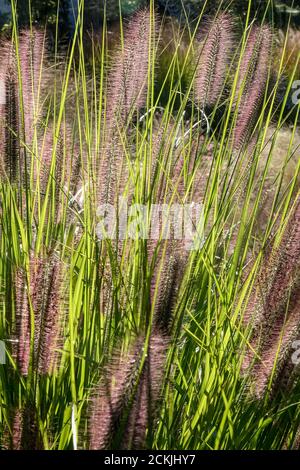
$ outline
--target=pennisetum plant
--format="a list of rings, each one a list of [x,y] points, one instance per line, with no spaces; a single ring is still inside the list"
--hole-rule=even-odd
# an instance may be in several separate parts
[[[43,256],[31,255],[28,266],[16,270],[14,282],[15,310],[15,318],[13,332],[12,354],[16,367],[16,373],[30,384],[30,388],[24,399],[13,406],[10,411],[10,426],[4,431],[3,444],[4,448],[16,450],[42,449],[44,447],[39,426],[39,413],[35,391],[37,382],[43,377],[45,378],[57,373],[57,368],[60,360],[63,343],[62,333],[64,325],[64,289],[65,283],[64,278],[65,272],[63,263],[54,252]]]
[[[234,16],[221,12],[210,22],[199,21],[200,34],[176,25],[176,39],[161,85],[156,73],[161,41],[158,17],[152,0],[149,8],[139,10],[121,31],[120,49],[108,57],[106,37],[109,33],[105,24],[100,47],[94,45],[88,66],[82,23],[84,2],[80,2],[73,43],[61,62],[67,64],[59,77],[59,44],[55,44],[55,63],[45,61],[45,34],[34,29],[17,33],[16,11],[12,2],[14,18],[13,41],[5,41],[1,50],[0,79],[1,172],[0,191],[0,335],[7,339],[8,366],[0,364],[0,446],[17,449],[37,449],[254,448],[279,447],[284,438],[265,419],[269,409],[245,396],[243,385],[251,383],[258,399],[282,383],[287,369],[296,372],[290,358],[293,341],[299,338],[299,198],[295,203],[288,221],[263,259],[243,319],[252,330],[243,367],[245,374],[241,380],[238,352],[245,344],[245,337],[232,311],[242,280],[244,262],[260,241],[253,227],[272,156],[257,179],[260,146],[251,137],[270,124],[274,102],[268,100],[273,32],[271,27],[247,23],[239,48]],[[129,226],[124,238],[106,239],[97,236],[98,206],[116,209],[121,192],[149,220],[155,207],[183,224],[182,205],[203,203],[204,238],[194,251],[174,229],[149,239],[138,236],[140,226],[133,212],[126,215]],[[274,213],[290,201],[290,180],[285,192],[283,163],[265,240],[271,232]],[[242,197],[236,205],[235,192],[241,182],[240,163],[243,151],[252,155]],[[290,408],[284,404],[276,418],[286,422]],[[26,218],[16,202],[22,201],[26,192]],[[231,220],[237,220],[238,232],[232,227],[224,234]]]
[[[5,41],[1,46],[1,53],[4,57],[0,69],[0,78],[3,84],[5,98],[0,106],[0,116],[2,133],[1,154],[2,175],[7,177],[10,182],[24,181],[25,172],[30,172],[30,152],[33,136],[41,117],[40,100],[40,94],[42,89],[41,80],[44,58],[44,34],[37,30],[22,32],[17,45],[12,41]],[[44,87],[47,76],[43,73]],[[25,158],[24,152],[28,153],[28,162]]]
[[[107,364],[99,384],[96,388],[92,400],[90,420],[89,424],[90,444],[90,449],[139,449],[147,447],[147,442],[151,440],[155,431],[158,406],[161,396],[164,381],[167,351],[171,341],[173,314],[184,269],[183,259],[177,247],[168,243],[163,263],[154,263],[154,270],[150,278],[150,287],[149,291],[151,312],[149,318],[148,332],[146,336],[139,335],[128,353],[118,354]],[[153,255],[154,247],[149,247]]]
[[[1,67],[0,78],[3,84],[3,95],[1,107],[1,165],[1,176],[7,176],[11,182],[15,182],[20,173],[21,164],[20,160],[19,141],[20,120],[19,111],[19,100],[17,84],[17,75],[14,51],[12,45],[7,43],[2,46],[2,55],[5,58]],[[5,56],[3,53],[5,50]]]
[[[129,121],[138,110],[145,107],[147,100],[149,61],[154,47],[155,23],[148,9],[143,9],[136,14],[129,23],[125,32],[124,43],[114,59],[107,81],[107,94],[105,106],[103,142],[99,172],[98,191],[98,202],[102,204],[113,203],[115,196],[115,191],[121,180],[125,182],[127,173],[126,168],[126,154],[124,138],[124,130],[129,125]]]
[[[202,41],[203,33],[201,30],[197,38],[199,43],[197,53],[198,58],[196,67],[196,71],[194,83],[195,100],[202,109],[207,109],[212,110],[221,99],[224,92],[224,87],[231,63],[235,44],[234,31],[234,18],[226,13],[222,13],[207,26],[208,31],[205,38]]]
[[[263,258],[261,269],[253,288],[243,317],[245,324],[251,325],[252,333],[249,348],[244,358],[243,367],[244,371],[250,370],[253,381],[253,389],[257,397],[262,397],[267,390],[276,391],[280,385],[280,377],[286,368],[291,371],[292,364],[293,342],[298,339],[300,331],[300,323],[299,310],[300,306],[299,291],[299,266],[300,244],[299,234],[300,220],[300,201],[298,197],[294,204],[293,209],[287,221],[285,229],[279,241],[276,236],[273,246],[269,247],[267,253]]]
[[[239,72],[236,90],[235,101],[237,109],[237,116],[233,133],[233,149],[238,150],[246,147],[256,126],[258,117],[260,116],[267,90],[270,83],[272,74],[271,69],[273,34],[270,26],[259,26],[253,25],[246,40],[245,49],[242,56]]]
[[[55,366],[58,346],[60,341],[61,322],[62,318],[63,274],[63,263],[53,254],[46,257],[37,257],[33,255],[30,260],[28,273],[21,269],[17,269],[15,282],[16,310],[16,326],[15,330],[16,350],[16,360],[21,374],[26,376],[29,372],[30,366],[34,373],[42,374],[46,374],[51,372]]]

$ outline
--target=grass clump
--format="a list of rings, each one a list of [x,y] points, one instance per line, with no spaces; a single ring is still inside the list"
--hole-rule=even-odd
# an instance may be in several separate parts
[[[62,65],[57,47],[53,58],[47,55],[47,34],[33,29],[19,34],[14,1],[12,38],[3,44],[10,58],[1,64],[1,89],[5,91],[0,110],[1,124],[1,229],[0,258],[1,297],[0,335],[5,341],[7,362],[0,366],[0,446],[5,449],[274,449],[295,447],[300,423],[297,367],[293,368],[286,388],[282,376],[299,329],[297,297],[298,192],[299,162],[295,156],[297,105],[282,163],[277,161],[276,146],[286,128],[284,109],[292,84],[288,85],[282,105],[278,107],[277,92],[283,72],[283,60],[276,75],[271,66],[275,33],[271,27],[250,22],[249,8],[245,28],[239,37],[233,33],[235,18],[226,12],[208,20],[200,15],[196,29],[176,29],[164,69],[158,71],[164,45],[162,22],[152,2],[120,29],[120,44],[114,55],[109,57],[107,30],[104,22],[100,44],[92,42],[92,59],[85,54],[81,3],[73,41]],[[161,210],[162,228],[153,227],[152,215]],[[183,211],[184,204],[199,210],[198,219]],[[263,227],[257,225],[262,209],[266,213]],[[288,164],[295,160],[292,173]]]

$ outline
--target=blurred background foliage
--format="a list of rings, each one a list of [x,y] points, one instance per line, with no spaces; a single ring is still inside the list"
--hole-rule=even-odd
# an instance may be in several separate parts
[[[195,19],[202,10],[205,4],[205,12],[208,14],[215,13],[222,3],[222,9],[228,9],[242,17],[246,15],[248,4],[248,0],[224,0],[221,2],[208,0],[156,0],[158,8],[165,11],[170,15],[184,20],[187,17],[191,20]],[[148,3],[148,0],[85,0],[85,15],[87,28],[91,24],[95,27],[100,26],[104,15],[104,4],[106,4],[106,16],[108,20],[112,22],[118,20],[119,16],[119,6],[121,6],[123,16],[129,16],[139,8]],[[76,16],[77,0],[36,0],[32,0],[32,13],[34,21],[41,23],[54,23],[59,9],[60,15],[61,28],[72,32],[74,25],[74,17]],[[278,27],[283,28],[288,23],[289,19],[296,24],[300,25],[300,0],[252,0],[251,5],[251,15],[259,18],[263,16],[267,6],[269,5],[269,19],[275,22]],[[17,0],[20,25],[27,25],[29,16],[28,11],[28,0]],[[9,25],[9,16],[10,0],[0,0],[0,26]]]
[[[220,1],[206,0],[155,0],[157,8],[161,13],[165,13],[165,18],[162,37],[161,52],[158,59],[160,73],[157,78],[157,87],[160,88],[174,51],[175,38],[180,35],[180,25],[188,20],[190,26],[196,25],[199,14],[204,11],[204,15],[213,15],[220,9],[229,11],[239,18],[242,26],[249,6],[249,0],[224,0]],[[283,99],[287,83],[291,77],[295,80],[300,79],[300,63],[297,59],[300,48],[300,0],[251,0],[251,18],[272,23],[279,30],[278,41],[278,58],[284,53],[284,77],[281,93]],[[114,50],[114,44],[118,44],[120,8],[124,17],[129,17],[138,9],[148,4],[150,0],[85,0],[85,10],[84,14],[86,35],[85,47],[87,57],[92,56],[91,52],[93,39],[100,43],[102,35],[101,31],[104,17],[109,21],[109,35],[110,49]],[[60,44],[64,45],[73,36],[78,8],[78,0],[31,0],[31,12],[33,21],[39,25],[48,24],[48,32],[53,33],[48,35],[48,45],[51,49],[51,36],[54,41],[57,17],[59,13],[59,22]],[[0,28],[9,34],[10,28],[10,0],[0,0]],[[29,0],[17,0],[19,27],[26,27],[29,22]],[[177,51],[179,61],[184,61],[186,41],[182,36],[181,41],[182,46],[180,51]],[[179,77],[184,89],[187,77]],[[295,74],[293,74],[295,63],[299,64]],[[279,64],[274,61],[274,69],[278,68]],[[290,110],[288,105],[292,100],[288,100],[286,109]],[[285,39],[287,29],[287,42],[285,46]],[[167,100],[169,96],[163,97]]]
[[[157,76],[157,86],[160,86],[174,52],[174,38],[181,34],[180,26],[188,20],[190,26],[196,25],[199,14],[204,11],[205,15],[215,14],[220,9],[229,11],[239,18],[242,28],[249,4],[249,0],[155,0],[157,9],[165,15],[162,39],[162,44],[158,70],[161,76]],[[284,53],[284,74],[286,78],[282,86],[282,96],[284,96],[286,85],[291,77],[296,80],[300,78],[300,63],[297,59],[300,49],[300,0],[251,0],[251,18],[272,23],[279,30],[278,41],[278,58]],[[148,4],[150,0],[85,0],[85,10],[84,15],[86,36],[85,45],[85,50],[87,57],[92,56],[92,40],[101,43],[103,18],[106,17],[109,22],[108,39],[112,51],[119,40],[119,25],[120,7],[124,18],[129,17],[138,9]],[[62,46],[72,38],[74,32],[79,0],[31,0],[31,11],[33,22],[39,25],[48,24],[48,45],[50,49],[54,43],[57,15],[59,15],[59,32],[60,42]],[[0,0],[0,30],[5,31],[9,36],[10,28],[10,6],[11,0]],[[29,0],[16,0],[17,4],[19,27],[26,27],[29,22]],[[186,53],[185,47],[186,39],[182,36],[181,45],[181,50],[177,51],[178,59],[184,61]],[[296,73],[292,77],[295,61],[299,64]],[[185,77],[181,77],[182,84],[184,88]],[[288,29],[287,42],[285,47],[285,37]],[[278,68],[279,64],[274,62],[274,68]]]
[[[226,9],[240,19],[240,26],[243,27],[243,21],[246,17],[249,4],[249,0],[155,0],[157,9],[165,15],[162,39],[161,53],[159,57],[159,67],[160,75],[157,80],[157,86],[160,86],[175,49],[175,43],[174,38],[180,36],[180,26],[188,20],[190,26],[196,25],[199,14],[204,11],[205,15],[215,14],[220,9]],[[300,49],[300,0],[253,0],[250,2],[251,8],[251,18],[272,23],[279,30],[278,41],[278,58],[284,53],[284,73],[286,80],[282,87],[282,96],[284,96],[286,84],[291,77],[295,80],[300,79],[300,63],[297,59]],[[85,10],[84,14],[86,37],[85,46],[87,58],[92,48],[91,38],[100,43],[102,35],[101,31],[104,15],[109,22],[108,39],[112,51],[119,40],[119,25],[120,7],[124,18],[129,17],[138,9],[148,4],[150,0],[85,0]],[[59,15],[59,30],[60,44],[63,45],[71,39],[74,32],[79,0],[31,0],[31,12],[33,21],[39,25],[48,24],[48,45],[51,49],[51,36],[54,42],[57,15]],[[0,0],[0,28],[9,35],[10,27],[10,6],[11,0]],[[29,0],[16,0],[18,13],[19,27],[26,27],[29,22]],[[184,61],[186,54],[184,36],[181,40],[181,51],[177,51],[178,59]],[[296,61],[298,65],[295,75],[293,75],[294,68]],[[278,68],[279,64],[275,61],[274,68]],[[184,87],[185,77],[181,77]],[[287,37],[287,41],[285,45],[285,37]]]

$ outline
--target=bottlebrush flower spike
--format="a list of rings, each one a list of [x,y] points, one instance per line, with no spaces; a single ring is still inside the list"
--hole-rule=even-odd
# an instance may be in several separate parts
[[[13,419],[12,431],[11,442],[11,446],[10,446],[12,450],[21,450],[22,446],[22,435],[23,421],[23,417],[22,410],[19,409],[15,411]]]
[[[56,348],[58,347],[59,336],[61,323],[61,309],[63,274],[63,269],[61,261],[52,257],[50,260],[48,260],[44,269],[43,283],[44,287],[43,298],[40,299],[42,308],[39,328],[40,334],[37,352],[37,358],[38,372],[41,374],[46,374],[52,371],[56,364],[57,354]]]
[[[234,37],[233,32],[234,26],[233,19],[227,14],[223,13],[218,18],[214,19],[206,37],[204,44],[200,48],[200,56],[197,65],[194,84],[195,98],[196,102],[203,108],[207,107],[212,109],[216,104],[222,94],[228,71],[231,62],[234,43]],[[202,39],[199,35],[197,39]]]
[[[144,447],[146,435],[153,431],[164,373],[163,365],[165,361],[167,348],[170,340],[170,326],[179,280],[179,270],[176,265],[175,258],[166,254],[166,268],[163,268],[161,276],[163,280],[155,278],[159,286],[158,294],[154,310],[153,329],[151,334],[144,364],[141,364],[145,339],[139,337],[130,353],[126,356],[116,358],[108,363],[104,371],[101,383],[97,388],[92,400],[90,426],[90,449],[120,448],[125,449]],[[154,302],[153,293],[155,287],[151,288],[151,302]],[[156,270],[153,277],[157,276]]]
[[[33,371],[43,374],[50,373],[53,369],[57,355],[56,351],[57,343],[59,339],[60,323],[61,296],[62,280],[62,263],[53,257],[47,258],[38,258],[32,257],[29,264],[29,278],[24,271],[19,269],[16,274],[16,331],[17,347],[16,358],[18,366],[22,375],[27,375],[29,370],[30,362],[32,362]],[[34,326],[34,338],[31,338],[31,327]],[[34,316],[34,325],[30,322],[32,321],[31,308]],[[33,348],[31,348],[31,341],[33,341]]]
[[[138,450],[146,447],[146,436],[152,435],[155,425],[155,421],[158,417],[157,414],[158,406],[161,396],[163,382],[165,370],[166,355],[170,340],[168,336],[157,330],[154,330],[151,335],[146,359],[140,379],[138,387],[129,416],[128,423],[123,443],[124,447]]]
[[[0,145],[1,161],[1,176],[9,179],[11,183],[17,181],[21,165],[20,159],[19,138],[20,124],[19,107],[18,84],[16,68],[15,54],[12,45],[8,42],[1,46],[1,54],[4,50],[4,59],[1,64],[0,73],[0,80],[2,83],[2,103],[0,106],[1,141]]]
[[[27,144],[32,140],[34,128],[40,116],[40,108],[39,95],[42,89],[42,82],[45,87],[46,76],[44,72],[45,50],[45,39],[43,31],[33,30],[24,30],[20,36],[19,47],[20,66],[22,77],[22,91],[24,118],[24,133]]]
[[[42,193],[45,194],[49,180],[51,179],[52,184],[55,184],[55,204],[58,206],[61,192],[63,188],[63,179],[62,181],[64,164],[64,139],[62,133],[58,136],[55,155],[53,154],[55,134],[55,131],[51,125],[45,130],[44,142],[41,146],[40,178],[40,188]],[[55,158],[55,165],[53,168],[53,158]],[[58,207],[57,208],[57,213],[59,213]],[[51,174],[51,169],[53,170]]]
[[[143,349],[143,343],[141,338],[137,340],[132,352],[125,357],[112,361],[106,369],[102,382],[98,388],[92,401],[90,424],[90,449],[94,450],[115,448],[120,449],[142,449],[145,444],[146,433],[152,429],[160,394],[164,372],[164,363],[169,339],[156,330],[151,335],[145,362],[141,364]]]
[[[137,339],[131,352],[125,357],[120,357],[109,363],[104,372],[102,381],[98,387],[92,401],[90,425],[90,449],[120,448],[125,449],[142,449],[145,445],[146,436],[152,433],[155,421],[165,371],[164,367],[168,346],[170,341],[171,321],[182,272],[181,260],[178,256],[174,247],[169,245],[162,271],[159,277],[159,267],[154,271],[153,278],[159,287],[158,295],[154,294],[156,287],[153,280],[150,290],[150,299],[154,309],[154,315],[151,333],[148,346],[142,336]],[[146,346],[147,350],[145,357],[143,351]]]
[[[150,52],[154,39],[154,30],[151,15],[147,8],[137,13],[130,21],[125,36],[123,50],[119,51],[114,60],[111,72],[108,77],[108,86],[105,119],[105,128],[99,168],[97,198],[101,204],[113,203],[118,196],[117,184],[123,185],[122,181],[126,180],[126,162],[124,144],[120,135],[130,116],[138,109],[145,105],[147,94],[149,59]]]
[[[102,154],[98,178],[98,191],[97,198],[100,204],[112,204],[118,201],[118,196],[122,194],[120,191],[123,185],[124,180],[124,176],[127,173],[125,151],[124,146],[119,135],[115,132],[111,137],[110,143],[107,143],[107,146]]]
[[[292,352],[292,343],[299,337],[300,327],[300,285],[299,270],[300,248],[300,198],[298,198],[281,239],[278,245],[269,250],[255,284],[245,311],[244,323],[254,325],[250,343],[252,347],[246,353],[243,365],[243,371],[247,370],[253,364],[251,371],[253,377],[256,396],[261,397],[272,379],[274,389],[276,385],[276,380],[291,360]]]
[[[271,60],[272,56],[272,45],[273,37],[271,29],[267,26],[260,27],[253,26],[248,39],[245,51],[240,68],[238,85],[237,86],[235,100],[238,106],[237,113],[237,119],[233,133],[233,148],[238,151],[247,143],[252,134],[264,101],[264,97],[268,87]]]
[[[39,104],[39,83],[44,61],[44,35],[40,32],[35,30],[31,31],[25,31],[21,34],[19,44],[19,63],[21,74],[21,78],[18,74],[18,69],[17,56],[15,47],[11,41],[4,42],[1,46],[1,52],[2,62],[0,68],[0,80],[2,83],[1,92],[4,96],[0,99],[0,118],[2,130],[0,149],[2,163],[2,167],[1,171],[2,175],[8,177],[11,182],[24,177],[25,171],[29,171],[30,165],[29,158],[25,169],[24,147],[22,149],[22,143],[25,139],[26,144],[29,145],[33,137],[34,127],[38,121],[40,113]],[[45,87],[46,76],[43,72],[43,82]],[[21,112],[22,108],[21,104],[23,104],[23,117]],[[21,86],[20,78],[22,82]]]
[[[18,441],[13,444],[19,444],[19,448],[13,448],[19,450],[41,450],[42,448],[39,434],[37,416],[35,408],[32,404],[26,404],[23,409],[17,412],[14,421],[14,429],[17,429]]]
[[[122,421],[122,416],[127,405],[128,400],[134,386],[140,362],[141,347],[138,341],[133,351],[125,357],[121,358],[115,358],[109,365],[105,371],[102,381],[97,389],[92,402],[90,424],[90,450],[96,450],[110,448],[113,444],[114,438]]]
[[[9,450],[35,450],[42,449],[42,445],[40,439],[35,408],[31,403],[27,403],[21,408],[16,409],[11,413],[11,425],[10,430],[6,429],[5,430],[2,441],[2,448]]]
[[[108,120],[110,125],[113,125],[114,121],[120,119],[124,123],[133,109],[138,109],[144,106],[147,94],[147,83],[150,47],[153,43],[153,28],[151,15],[149,9],[143,9],[133,16],[128,25],[125,35],[123,50],[119,51],[113,63],[112,70],[108,79],[108,94],[106,119]]]
[[[180,253],[181,245],[181,240],[171,242],[168,240],[165,255],[162,254],[162,248],[159,249],[163,257],[164,255],[163,266],[157,261],[151,282],[150,299],[152,305],[155,301],[154,310],[154,322],[155,328],[165,333],[169,332],[171,324],[173,312],[177,298],[178,291],[183,274],[185,262],[187,257],[186,253]]]

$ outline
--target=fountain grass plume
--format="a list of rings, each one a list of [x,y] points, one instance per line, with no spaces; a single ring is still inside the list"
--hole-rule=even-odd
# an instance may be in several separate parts
[[[234,45],[234,21],[232,17],[225,13],[221,13],[217,18],[212,20],[206,37],[203,43],[199,45],[200,53],[197,64],[194,85],[194,96],[197,103],[202,109],[207,108],[211,109],[216,105],[223,93],[224,86],[231,61]],[[199,34],[197,38],[201,40],[203,34]]]
[[[33,137],[34,130],[41,116],[41,104],[40,95],[47,82],[48,72],[45,74],[45,36],[43,32],[35,29],[30,30],[24,30],[20,36],[19,47],[20,66],[22,77],[22,92],[24,119],[24,133],[26,141],[29,145]]]
[[[32,403],[27,403],[22,409],[17,411],[16,416],[14,420],[14,430],[20,426],[21,430],[18,441],[19,447],[13,450],[39,450],[43,449],[40,435],[38,425],[38,420],[37,411],[35,407]]]
[[[186,261],[188,256],[182,246],[182,240],[168,240],[165,252],[163,246],[157,248],[157,253],[152,256],[155,261],[154,270],[151,278],[150,295],[150,304],[153,308],[154,322],[154,328],[164,334],[169,334],[172,326],[173,313],[175,308],[178,295],[178,291],[183,275]],[[150,253],[156,248],[150,246]],[[161,255],[161,263],[159,260]]]
[[[269,26],[252,26],[246,45],[239,72],[238,82],[235,96],[235,100],[237,108],[237,116],[233,132],[233,149],[240,150],[248,144],[262,110],[264,99],[270,80],[270,68],[272,57],[272,50],[273,34]]]
[[[174,307],[178,294],[178,289],[182,273],[179,269],[180,264],[177,253],[169,248],[160,273],[154,271],[150,291],[150,305],[153,309],[153,319],[149,343],[143,335],[139,336],[128,354],[119,354],[106,365],[100,384],[96,389],[92,400],[90,424],[90,449],[140,449],[145,447],[147,436],[152,435],[153,431],[164,378],[167,349],[171,339],[171,324]],[[155,290],[158,289],[158,296]]]
[[[57,352],[56,350],[59,339],[61,320],[63,272],[61,261],[53,255],[40,258],[32,256],[29,263],[29,270],[27,274],[25,270],[19,268],[16,273],[15,287],[16,291],[16,330],[15,335],[17,342],[16,361],[21,374],[25,376],[29,373],[30,364],[35,373],[43,374],[47,374],[53,371],[57,357]],[[34,331],[34,337],[32,338],[32,331]]]
[[[125,35],[123,49],[121,49],[113,60],[111,71],[108,78],[108,91],[106,117],[109,126],[114,124],[116,120],[124,123],[133,111],[142,108],[146,102],[148,86],[148,76],[149,58],[150,50],[153,46],[153,34],[154,34],[151,14],[148,9],[143,9],[133,16],[128,23]]]
[[[51,372],[55,369],[58,356],[57,350],[60,340],[61,316],[63,305],[62,306],[63,294],[62,290],[63,280],[63,267],[61,261],[52,255],[50,259],[47,262],[43,280],[46,292],[45,291],[43,302],[43,307],[40,324],[40,334],[37,354],[38,372],[41,374],[46,374]]]
[[[20,171],[20,146],[19,139],[20,125],[19,106],[18,81],[16,67],[16,60],[13,45],[9,42],[5,42],[1,47],[1,55],[5,59],[1,62],[0,75],[0,79],[2,82],[3,92],[2,103],[0,106],[0,121],[2,131],[0,148],[1,156],[1,178],[7,178],[11,182],[16,182]]]
[[[135,382],[135,378],[138,372],[140,356],[140,345],[138,343],[132,352],[123,357],[115,357],[109,364],[104,372],[101,382],[95,391],[92,401],[89,432],[90,436],[90,450],[97,450],[109,448],[113,445],[113,441],[122,423],[122,415],[127,404],[128,396],[131,392]]]
[[[35,406],[31,403],[27,403],[23,407],[14,409],[11,413],[10,421],[11,423],[10,428],[7,427],[4,432],[2,448],[6,450],[41,450],[43,448],[38,427],[38,420]]]
[[[162,385],[164,373],[164,366],[168,342],[168,338],[155,331],[151,335],[146,356],[143,360],[143,349],[146,347],[141,337],[137,339],[131,351],[125,355],[116,357],[106,366],[102,380],[96,390],[92,401],[90,423],[90,450],[109,449],[142,449],[145,445],[147,432],[152,432]]]
[[[153,46],[155,30],[149,9],[143,9],[133,16],[128,25],[125,35],[123,47],[113,59],[113,64],[107,80],[108,87],[107,92],[106,107],[102,148],[98,179],[98,200],[101,204],[112,203],[116,198],[116,188],[120,180],[126,173],[125,143],[122,137],[124,129],[135,112],[146,105],[148,86],[149,57]]]
[[[129,415],[128,424],[126,435],[126,448],[129,448],[138,450],[147,448],[147,440],[151,441],[156,425],[158,405],[160,401],[162,392],[165,369],[166,356],[168,347],[170,342],[170,338],[155,329],[151,335],[147,353],[147,357],[140,377],[140,381],[133,401],[132,408]]]
[[[300,303],[299,290],[300,286],[299,271],[300,245],[300,201],[298,197],[279,242],[275,243],[273,247],[268,249],[267,254],[263,260],[261,269],[258,275],[245,310],[244,323],[252,325],[252,331],[250,343],[251,347],[246,353],[243,364],[244,371],[249,369],[253,377],[255,393],[260,398],[268,387],[274,388],[276,381],[283,369],[291,359],[293,342],[298,338],[300,331]]]
[[[17,344],[16,351],[14,351],[15,356],[21,375],[27,375],[29,367],[30,355],[30,308],[27,291],[28,292],[26,276],[23,270],[18,269],[15,278],[16,300],[16,333],[15,333]]]
[[[25,172],[30,170],[30,160],[27,161],[27,168],[25,168],[24,145],[31,145],[35,129],[41,116],[40,94],[43,84],[44,88],[49,74],[44,74],[45,53],[44,34],[36,29],[23,31],[20,37],[17,55],[15,44],[9,40],[4,41],[1,47],[1,56],[5,58],[2,62],[0,68],[0,79],[2,80],[5,98],[4,103],[0,104],[0,120],[3,126],[2,137],[3,141],[0,146],[2,166],[1,175],[7,177],[11,183],[18,180],[23,180]],[[20,67],[20,75],[17,71]]]

